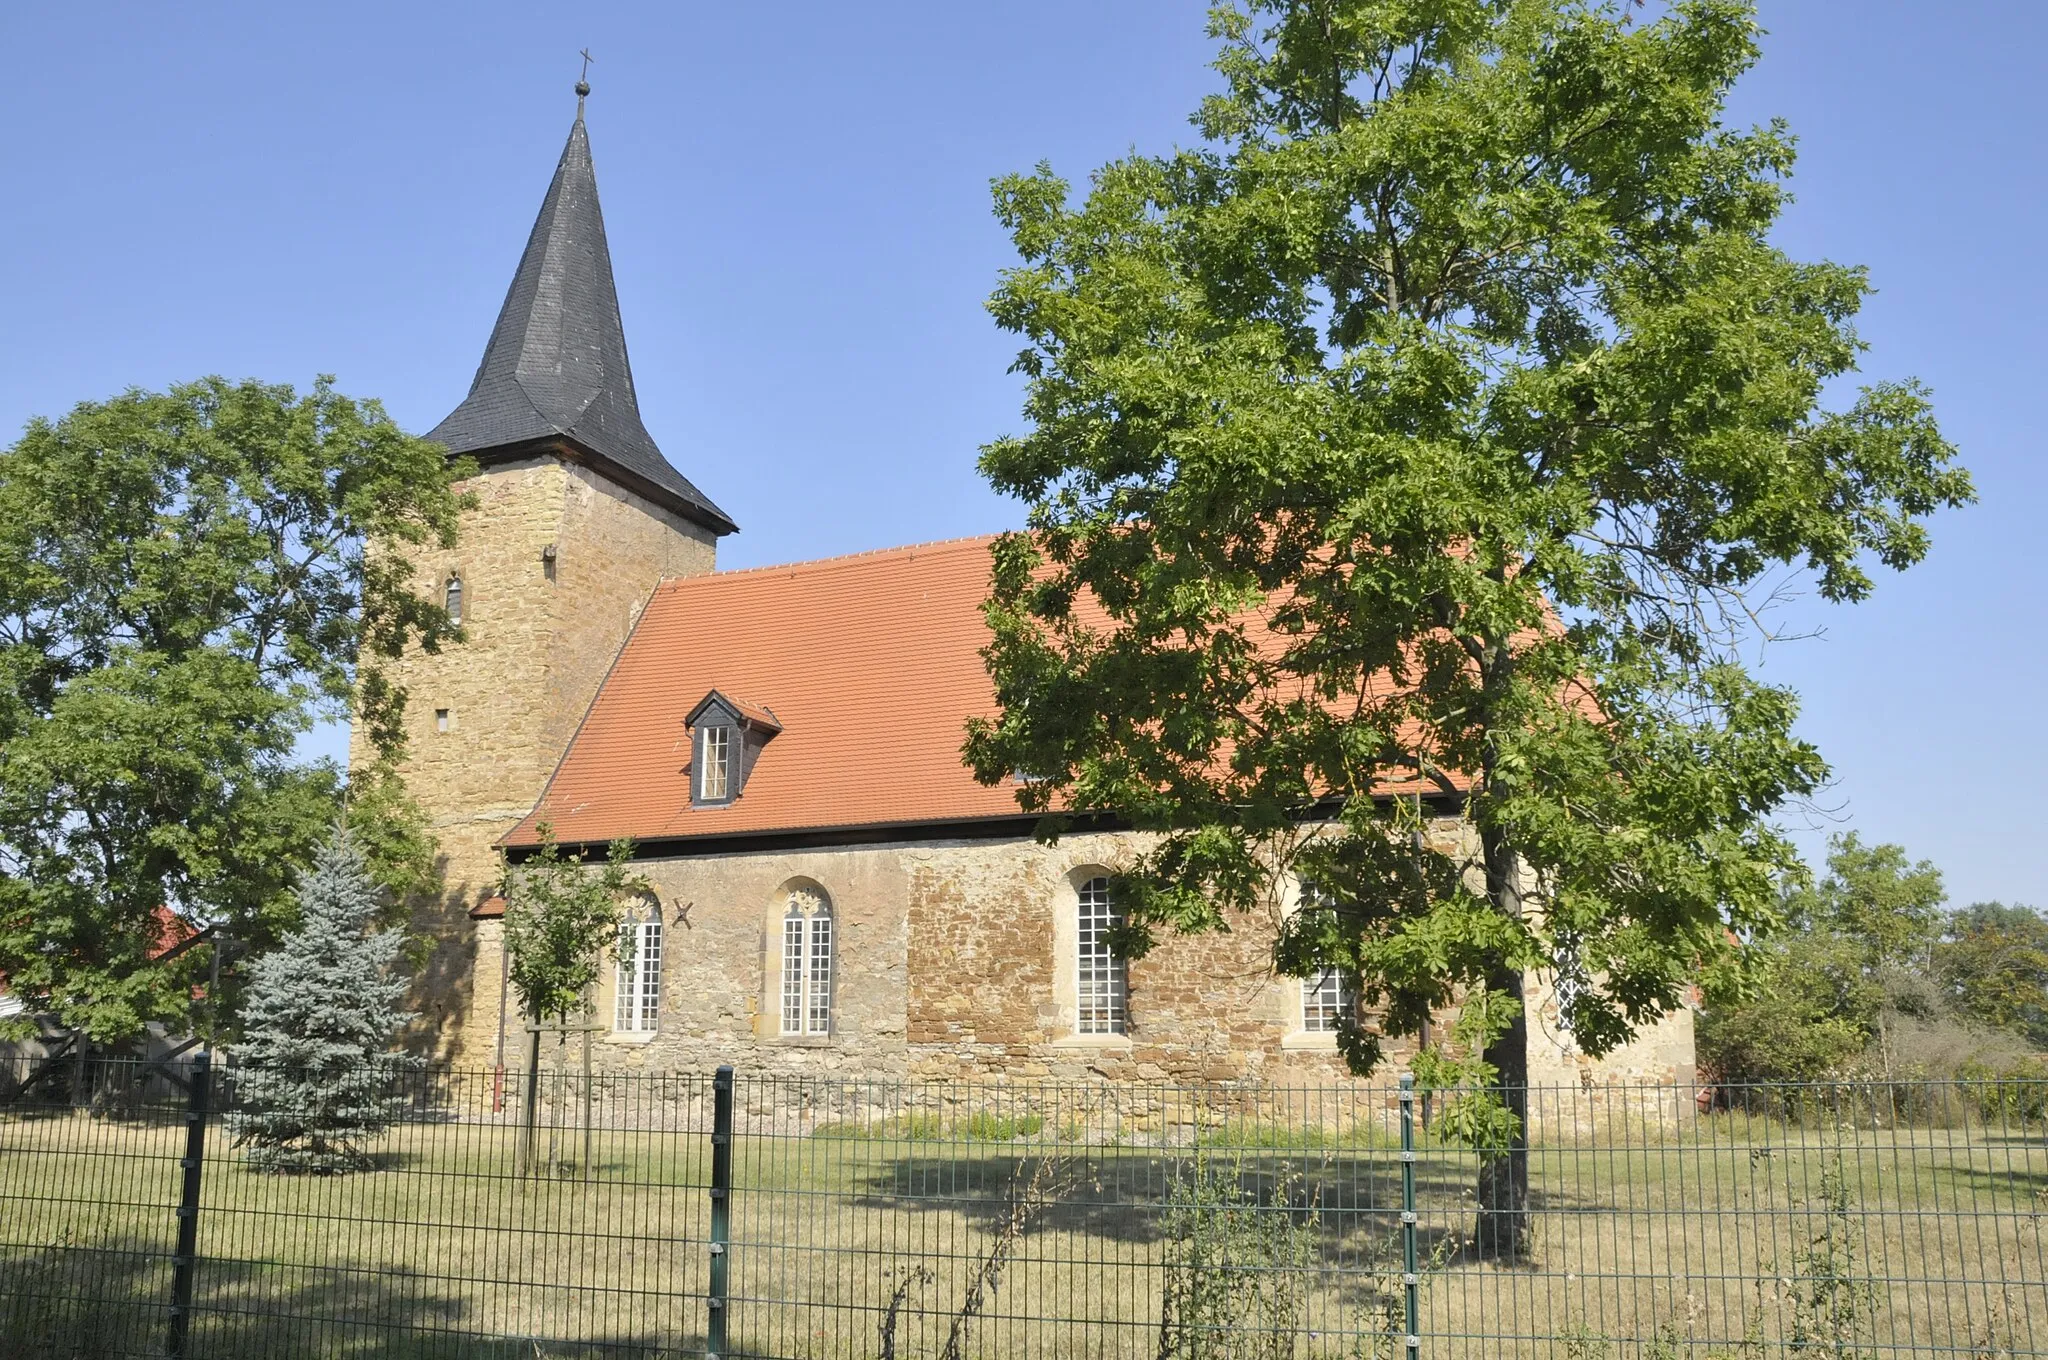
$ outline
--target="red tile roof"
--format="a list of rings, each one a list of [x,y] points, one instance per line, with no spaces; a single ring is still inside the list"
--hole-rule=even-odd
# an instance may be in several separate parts
[[[534,812],[503,839],[510,846],[535,845],[543,821],[564,844],[756,835],[1020,818],[1015,785],[981,786],[961,763],[967,718],[995,713],[993,689],[980,654],[989,637],[980,608],[989,589],[991,536],[668,581],[658,587]],[[692,743],[684,719],[714,690],[753,717],[779,724],[732,804],[692,807],[688,768]],[[1386,793],[1435,793],[1433,783],[1383,784]]]
[[[663,839],[971,820],[1020,815],[1012,786],[980,786],[960,761],[967,717],[994,712],[993,690],[979,653],[988,636],[980,610],[990,579],[989,537],[979,537],[790,565],[720,573],[666,582],[657,589],[535,811],[505,838],[508,845],[531,845],[543,820],[564,843]],[[769,710],[783,729],[767,743],[737,800],[726,806],[692,808],[687,770],[691,746],[683,718],[713,689]]]
[[[773,733],[781,731],[781,725],[771,710],[762,706],[750,704],[733,696],[714,689],[706,694],[685,718],[688,723],[698,710],[715,698],[735,713],[746,725]]]

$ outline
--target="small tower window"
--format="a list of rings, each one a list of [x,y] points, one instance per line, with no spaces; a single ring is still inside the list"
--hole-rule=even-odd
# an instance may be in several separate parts
[[[698,797],[700,801],[716,802],[728,799],[731,779],[732,728],[724,725],[700,727],[698,762],[699,766]]]
[[[542,551],[542,560],[544,579],[551,583],[556,582],[557,576],[558,548],[556,544],[550,543],[545,546]]]
[[[459,626],[463,623],[463,584],[459,574],[451,573],[446,580],[445,589],[444,607],[452,624]]]

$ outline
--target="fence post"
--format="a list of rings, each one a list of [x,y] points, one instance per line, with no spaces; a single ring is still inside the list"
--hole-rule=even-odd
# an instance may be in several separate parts
[[[197,1256],[197,1230],[201,1196],[206,1124],[208,1119],[211,1078],[211,1052],[202,1049],[194,1061],[191,1072],[185,1154],[181,1160],[182,1176],[181,1200],[177,1211],[178,1235],[174,1258],[173,1295],[168,1324],[167,1355],[173,1360],[184,1358],[192,1304]]]
[[[1401,1130],[1402,1223],[1404,1262],[1404,1345],[1409,1360],[1419,1360],[1421,1347],[1419,1324],[1419,1273],[1415,1179],[1416,1154],[1414,1144],[1414,1076],[1408,1072],[1399,1077],[1399,1106]]]
[[[727,1346],[728,1260],[733,1118],[733,1067],[722,1064],[714,1076],[714,1122],[712,1142],[708,1312],[706,1340],[707,1360],[721,1360]]]

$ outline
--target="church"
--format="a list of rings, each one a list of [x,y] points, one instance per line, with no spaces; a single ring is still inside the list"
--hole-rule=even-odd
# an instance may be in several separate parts
[[[420,978],[419,1010],[438,1056],[467,1067],[518,1062],[525,1025],[505,987],[500,860],[533,849],[546,826],[566,848],[599,857],[614,838],[631,837],[648,891],[630,910],[631,957],[610,967],[597,1006],[599,1064],[611,1071],[702,1072],[723,1061],[753,1071],[871,1076],[1337,1083],[1350,1080],[1335,1049],[1336,1016],[1357,1003],[1345,978],[1275,975],[1270,946],[1299,885],[1282,885],[1265,918],[1237,921],[1228,935],[1166,938],[1143,960],[1118,959],[1103,938],[1114,917],[1105,877],[1132,851],[1134,833],[1107,826],[1039,844],[1011,789],[977,784],[959,758],[966,720],[995,706],[982,659],[990,541],[968,538],[772,567],[718,572],[718,542],[738,527],[707,492],[669,462],[643,424],[630,369],[579,86],[577,114],[468,394],[428,436],[477,465],[458,547],[414,552],[415,579],[460,619],[467,642],[403,658],[393,677],[408,690],[406,779],[439,838],[444,894],[417,922],[435,946]],[[1531,977],[1531,1079],[1539,1083],[1689,1085],[1694,1079],[1691,1015],[1680,1011],[1597,1063],[1573,1052],[1543,978]],[[1430,834],[1454,843],[1470,838],[1454,807],[1439,807]]]

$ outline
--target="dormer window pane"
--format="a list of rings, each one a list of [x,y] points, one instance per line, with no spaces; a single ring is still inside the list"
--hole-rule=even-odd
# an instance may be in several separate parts
[[[730,784],[731,728],[724,726],[712,726],[702,729],[700,761],[702,768],[699,784],[699,798],[705,801],[719,801],[727,798]]]

